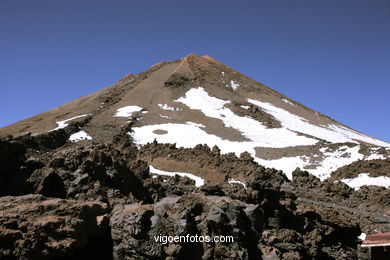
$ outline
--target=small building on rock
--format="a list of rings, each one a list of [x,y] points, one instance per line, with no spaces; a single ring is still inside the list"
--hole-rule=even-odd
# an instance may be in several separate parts
[[[387,233],[382,233],[367,235],[361,246],[362,247],[366,247],[370,248],[371,254],[371,259],[374,260],[379,260],[390,259],[390,232],[385,232]]]

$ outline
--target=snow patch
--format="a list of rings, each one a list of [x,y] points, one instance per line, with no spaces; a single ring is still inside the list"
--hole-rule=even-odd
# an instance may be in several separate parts
[[[389,188],[390,184],[390,178],[386,176],[372,177],[369,176],[369,173],[362,173],[357,176],[359,177],[348,179],[342,179],[341,181],[348,185],[350,187],[356,190],[360,189],[361,187],[365,185],[370,186],[380,186],[384,187]]]
[[[244,109],[249,109],[250,107],[249,106],[241,105],[240,107]]]
[[[203,186],[204,184],[204,179],[189,173],[177,172],[172,172],[164,171],[157,169],[150,165],[149,167],[150,173],[158,175],[168,176],[172,176],[178,175],[182,177],[187,177],[195,181],[195,186],[198,187]]]
[[[282,99],[282,101],[290,105],[295,106],[295,104],[294,104],[288,100],[286,99]]]
[[[89,115],[91,114],[84,114],[82,115],[76,116],[62,121],[58,121],[56,122],[58,126],[54,129],[53,129],[49,131],[53,131],[65,128],[66,127],[69,125],[67,122],[72,121],[72,120],[88,116]]]
[[[159,114],[159,115],[161,118],[172,119],[171,117],[165,115]]]
[[[155,139],[160,143],[176,143],[177,147],[192,148],[199,144],[205,144],[211,147],[217,145],[220,149],[222,154],[233,152],[238,156],[243,152],[248,151],[253,157],[255,154],[253,142],[235,142],[222,139],[215,135],[209,134],[196,125],[192,124],[185,124],[165,123],[167,124],[148,125],[140,127],[133,127],[133,132],[129,133],[133,138],[135,142],[138,146],[147,144]],[[159,135],[153,132],[156,130],[162,130],[167,132],[165,135]]]
[[[365,156],[359,152],[361,146],[357,145],[353,147],[344,146],[340,147],[335,151],[327,151],[327,148],[321,148],[320,150],[323,154],[324,158],[321,162],[319,166],[315,169],[307,170],[312,174],[321,179],[321,181],[325,179],[330,177],[332,172],[339,168],[352,163],[358,160],[362,160]]]
[[[371,147],[369,151],[370,153],[370,155],[365,157],[365,160],[374,160],[379,159],[383,160],[388,158],[389,155],[386,154],[386,156],[382,154],[378,153],[381,148],[382,147]],[[388,148],[385,149],[388,150]]]
[[[269,168],[274,168],[278,170],[282,170],[285,174],[288,179],[292,181],[292,172],[298,167],[302,169],[308,164],[306,162],[307,160],[305,156],[298,156],[296,157],[285,157],[278,159],[272,160],[268,160],[261,158],[257,157],[253,159],[259,164]]]
[[[158,104],[158,105],[162,110],[173,111],[178,111],[181,109],[177,107],[176,108],[174,107],[172,107],[166,104]]]
[[[218,119],[222,121],[226,127],[230,127],[237,130],[242,133],[242,135],[252,141],[246,142],[237,142],[246,147],[247,152],[255,147],[264,147],[281,148],[290,146],[305,145],[312,145],[318,142],[317,140],[303,136],[300,136],[294,132],[283,128],[268,128],[260,122],[248,117],[241,117],[235,114],[228,108],[223,106],[231,101],[226,101],[210,96],[202,87],[190,89],[184,96],[175,101],[178,102],[183,103],[191,109],[200,110],[205,116]]]
[[[186,124],[191,125],[196,127],[200,127],[204,128],[206,127],[202,124],[197,123],[189,121],[187,121]]]
[[[373,144],[379,146],[386,147],[390,147],[390,143],[385,142],[371,137],[353,130],[349,128],[342,126],[330,125],[326,127],[328,127],[333,130],[350,138],[350,140],[355,140],[353,139],[359,140],[364,142]]]
[[[275,117],[279,122],[280,120],[282,126],[290,130],[299,132],[313,136],[330,142],[337,143],[346,143],[344,142],[358,143],[354,139],[373,144],[381,146],[385,146],[389,147],[390,144],[370,137],[357,132],[351,129],[341,126],[332,125],[319,126],[311,124],[305,119],[289,112],[281,108],[275,106],[269,103],[256,100],[252,99],[247,99],[247,101],[263,109],[268,113]]]
[[[117,109],[116,114],[115,113],[114,117],[131,117],[134,112],[138,112],[142,110],[142,107],[136,106],[127,106]]]
[[[204,144],[210,147],[217,145],[220,149],[222,154],[233,152],[238,156],[243,152],[249,152],[254,158],[256,162],[262,165],[284,171],[288,178],[292,179],[292,172],[298,167],[309,172],[322,180],[330,177],[330,173],[338,168],[351,163],[360,159],[367,159],[359,153],[360,145],[350,147],[345,145],[336,149],[320,149],[324,161],[320,161],[315,169],[305,169],[305,167],[313,164],[308,156],[285,157],[273,160],[268,160],[256,157],[255,147],[278,148],[305,145],[315,145],[319,140],[298,134],[294,131],[303,132],[313,136],[317,136],[337,142],[352,141],[342,134],[330,128],[312,125],[304,119],[272,105],[255,100],[247,100],[251,103],[260,106],[281,122],[282,128],[268,128],[260,122],[248,117],[241,117],[233,113],[229,108],[224,106],[230,102],[209,95],[202,87],[189,89],[186,94],[175,101],[183,104],[192,109],[201,111],[205,116],[221,120],[225,127],[230,127],[240,132],[248,141],[232,141],[224,139],[216,135],[207,133],[204,126],[193,122],[179,123],[171,123],[133,127],[131,135],[138,146],[147,144],[155,139],[160,143],[176,143],[177,147],[192,148],[199,144]],[[165,131],[163,135],[154,133],[155,129]]]
[[[85,131],[79,131],[79,132],[72,134],[69,138],[70,141],[72,142],[76,142],[86,140],[92,140],[92,137],[88,135]]]
[[[381,154],[372,153],[374,154],[370,154],[369,156],[365,157],[365,160],[374,160],[379,159],[383,160],[387,158],[383,155]]]
[[[233,185],[234,184],[238,184],[242,185],[246,190],[247,188],[246,184],[237,180],[231,179],[227,181],[229,182],[228,183]]]
[[[240,85],[237,83],[236,83],[232,80],[231,79],[230,85],[233,90],[236,91]]]
[[[312,164],[308,156],[285,157],[278,159],[272,160],[268,160],[260,158],[255,158],[255,161],[259,164],[270,168],[274,168],[283,171],[290,180],[292,180],[292,173],[297,167],[308,172],[317,177],[322,181],[325,179],[330,177],[330,173],[341,167],[349,164],[353,162],[364,158],[364,156],[358,152],[361,146],[357,145],[353,147],[344,146],[340,147],[334,151],[328,151],[327,148],[321,148],[320,151],[323,155],[323,158],[317,167],[313,169],[305,169],[305,167]]]

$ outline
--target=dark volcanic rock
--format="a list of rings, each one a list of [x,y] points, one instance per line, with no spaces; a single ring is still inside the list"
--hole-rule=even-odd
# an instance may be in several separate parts
[[[44,168],[37,170],[30,176],[29,180],[33,185],[36,193],[41,194],[47,197],[51,197],[66,198],[66,192],[62,178],[57,174],[53,168],[48,168],[44,167]]]
[[[330,179],[322,182],[317,178],[304,171],[298,169],[293,172],[293,182],[284,185],[282,189],[298,197],[297,203],[305,208],[309,207],[323,218],[331,222],[342,224],[349,223],[359,223],[359,225],[365,233],[372,233],[380,230],[385,231],[386,225],[380,225],[377,223],[390,223],[390,217],[387,216],[390,211],[390,202],[388,198],[390,195],[390,190],[383,187],[371,186],[365,186],[355,191],[342,182]]]
[[[357,259],[357,237],[361,231],[360,226],[372,227],[370,223],[341,208],[329,208],[327,203],[342,202],[345,207],[356,205],[362,201],[375,201],[374,205],[385,205],[388,191],[384,189],[375,189],[377,196],[366,187],[357,193],[342,183],[322,182],[306,172],[298,170],[293,173],[294,182],[289,182],[282,172],[258,165],[247,152],[238,157],[233,154],[221,155],[218,147],[210,148],[204,145],[199,145],[192,149],[177,148],[173,145],[151,143],[138,150],[127,134],[130,130],[129,126],[123,128],[120,134],[115,137],[112,144],[93,142],[62,144],[61,132],[34,137],[26,137],[16,140],[0,141],[1,195],[21,195],[31,193],[42,194],[0,198],[1,215],[0,222],[0,258],[39,259],[61,259],[87,257],[123,259]],[[157,162],[187,167],[183,171],[197,169],[200,176],[206,179],[205,185],[195,188],[194,181],[185,177],[154,176],[149,173],[149,163]],[[155,242],[163,236],[188,236],[196,237],[203,236],[230,236],[234,242]],[[55,149],[43,145],[45,138],[59,138]],[[227,183],[232,178],[241,180],[245,185]]]
[[[359,227],[352,225],[337,226],[338,224],[322,220],[320,216],[313,212],[305,211],[294,213],[280,204],[270,206],[267,215],[263,210],[262,203],[258,205],[245,203],[225,196],[209,196],[193,194],[173,197],[167,197],[154,204],[134,204],[117,206],[112,212],[110,222],[114,247],[114,255],[116,259],[166,259],[170,257],[174,259],[352,259],[356,257],[357,237],[360,231]],[[204,242],[190,243],[180,242],[155,241],[165,236],[189,236],[230,236],[235,242],[223,243]],[[338,247],[339,254],[352,257],[335,257],[333,247]]]
[[[242,180],[244,182],[251,182],[255,185],[271,188],[279,189],[282,184],[288,180],[282,172],[274,169],[266,168],[256,163],[249,153],[243,153],[238,157],[232,153],[222,155],[216,146],[211,149],[206,145],[198,145],[191,149],[183,148],[178,148],[174,145],[168,144],[161,144],[155,142],[144,145],[140,150],[139,157],[142,159],[151,163],[156,160],[162,160],[185,165],[183,171],[188,172],[192,172],[196,168],[204,169],[209,168],[213,169],[213,176],[201,176],[214,182],[219,182],[226,179],[233,178]],[[202,170],[198,173],[202,174]]]
[[[52,199],[48,199],[40,195],[26,195],[17,197],[8,196],[0,198],[0,206],[1,210],[0,217],[0,258],[9,259],[75,259],[83,257],[92,258],[96,257],[109,259],[111,257],[110,234],[110,230],[106,215],[108,211],[106,204],[99,202],[84,202],[72,200]]]
[[[25,181],[28,177],[30,172],[25,163],[26,159],[26,147],[22,144],[17,142],[11,141],[4,141],[0,140],[0,196],[11,195],[21,195],[33,192],[32,191],[32,187]]]
[[[362,160],[357,161],[343,167],[338,168],[336,171],[332,172],[332,179],[338,179],[353,178],[357,177],[359,173],[369,173],[371,177],[384,176],[390,176],[390,159],[381,160],[380,158],[376,160],[370,160],[366,161]]]
[[[73,198],[88,200],[92,198],[102,200],[107,202],[112,199],[124,199],[130,201],[148,201],[152,200],[143,183],[144,179],[149,178],[149,169],[144,163],[131,160],[127,161],[123,159],[127,157],[119,151],[108,145],[96,144],[89,145],[91,146],[70,147],[54,153],[48,164],[53,168],[58,169],[56,173],[63,179],[64,184],[67,196]]]
[[[149,259],[153,258],[162,259],[168,257],[175,257],[179,259],[201,259],[202,255],[206,259],[217,259],[221,258],[240,259],[239,255],[249,257],[248,246],[251,242],[245,237],[245,233],[250,233],[251,223],[244,210],[247,204],[232,200],[227,197],[191,195],[192,196],[167,197],[152,205],[142,205],[136,204],[123,206],[115,208],[110,219],[114,244],[114,254],[117,259],[129,259],[133,257],[137,259]],[[183,241],[178,243],[167,243],[154,241],[165,236],[188,236],[186,235],[196,236],[231,235],[237,242],[224,244],[204,243],[187,243]]]
[[[171,75],[168,80],[164,82],[164,86],[166,87],[177,88],[187,86],[190,84],[193,79],[191,76],[185,74],[175,73]]]

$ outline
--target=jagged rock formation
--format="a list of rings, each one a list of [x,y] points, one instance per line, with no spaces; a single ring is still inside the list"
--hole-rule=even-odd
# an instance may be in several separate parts
[[[0,197],[0,205],[1,209],[0,218],[0,258],[5,259],[66,259],[88,257],[111,257],[112,253],[110,229],[107,216],[108,211],[107,204],[95,201],[91,202],[86,202],[75,200],[66,200],[54,198],[46,198],[41,195],[35,195],[31,194],[22,196],[10,196]]]
[[[201,145],[193,149],[177,148],[171,145],[152,143],[139,150],[129,141],[125,128],[122,135],[116,136],[112,144],[86,143],[76,145],[69,143],[55,149],[46,148],[46,153],[41,153],[26,145],[41,140],[42,135],[1,141],[0,150],[15,150],[11,157],[19,159],[2,161],[2,169],[6,166],[16,172],[23,172],[25,178],[13,178],[2,171],[1,176],[11,187],[24,186],[29,189],[5,192],[0,200],[2,207],[0,240],[7,242],[0,252],[2,257],[38,259],[59,257],[72,259],[91,253],[97,245],[106,245],[100,248],[104,254],[112,254],[114,259],[265,259],[352,259],[358,256],[358,236],[361,231],[360,225],[375,227],[371,221],[361,222],[359,218],[304,203],[295,199],[308,188],[302,184],[320,187],[324,184],[306,173],[294,172],[294,182],[290,183],[282,172],[260,166],[247,153],[238,158],[233,154],[221,155],[216,146],[212,149]],[[204,169],[208,168],[221,176],[221,181],[207,181],[202,187],[195,187],[193,181],[187,178],[154,176],[149,173],[149,165],[145,160],[147,154],[153,161],[159,158],[168,158],[173,161],[203,164]],[[234,243],[155,243],[154,235],[228,235],[234,237]],[[228,183],[231,174],[236,175],[234,170],[246,186]],[[339,184],[349,196],[353,191],[343,184]],[[35,238],[34,246],[26,247],[31,235]],[[335,196],[345,196],[340,188],[335,187]],[[294,185],[294,192],[286,189],[286,183]],[[20,196],[3,196],[16,193]],[[48,196],[37,195],[23,195],[32,193]]]

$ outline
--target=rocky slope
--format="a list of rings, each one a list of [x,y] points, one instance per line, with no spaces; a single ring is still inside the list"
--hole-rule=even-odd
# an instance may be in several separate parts
[[[380,207],[384,203],[368,198],[362,198],[342,182],[334,186],[322,182],[305,172],[295,171],[293,183],[289,181],[282,172],[258,165],[248,153],[238,157],[233,154],[221,155],[217,147],[198,146],[192,149],[177,148],[173,145],[152,143],[139,150],[126,133],[131,129],[125,128],[109,144],[87,141],[75,143],[61,141],[77,130],[75,124],[67,128],[41,135],[5,139],[0,142],[2,187],[0,229],[0,257],[8,259],[72,259],[95,255],[103,255],[115,259],[352,259],[367,257],[366,252],[359,249],[359,241],[357,237],[362,231],[377,228],[374,220],[345,211],[302,201],[301,195],[314,200],[324,195],[331,202],[342,198],[349,207],[354,207],[353,202]],[[218,176],[198,188],[190,178],[157,176],[149,173],[149,164],[158,161],[163,165],[167,158],[173,162],[192,163]],[[234,243],[155,243],[154,235],[228,235],[234,238]],[[239,178],[245,185],[227,182],[233,176]]]

